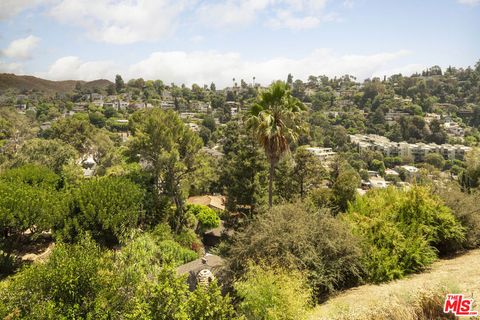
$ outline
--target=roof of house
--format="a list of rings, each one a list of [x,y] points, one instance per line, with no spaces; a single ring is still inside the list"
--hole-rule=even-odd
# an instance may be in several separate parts
[[[195,260],[180,266],[177,269],[177,273],[181,275],[184,274],[195,273],[195,274],[204,269],[208,269],[214,271],[222,267],[224,263],[224,259],[216,255],[206,253],[204,257]]]
[[[223,233],[224,233],[230,236],[233,235],[233,230],[225,227],[225,222],[222,220],[221,219],[219,226],[215,228],[210,229],[206,231],[205,230],[205,235],[207,235],[217,237],[221,237]]]
[[[206,195],[202,196],[196,196],[190,197],[187,199],[187,203],[190,204],[195,204],[204,205],[221,210],[225,210],[225,197],[223,196]]]

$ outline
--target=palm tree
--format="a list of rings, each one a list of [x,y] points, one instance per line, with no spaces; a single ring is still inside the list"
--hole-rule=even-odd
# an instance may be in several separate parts
[[[269,176],[269,206],[272,207],[272,195],[275,166],[284,154],[289,151],[289,143],[296,140],[302,129],[299,116],[305,107],[298,99],[292,96],[288,85],[282,81],[276,81],[266,90],[261,92],[256,103],[252,106],[248,115],[247,125],[252,131],[264,149],[270,165]]]

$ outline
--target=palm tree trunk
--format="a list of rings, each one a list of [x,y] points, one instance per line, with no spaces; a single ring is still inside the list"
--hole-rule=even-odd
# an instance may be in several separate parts
[[[269,191],[268,189],[269,195],[269,207],[271,208],[273,203],[272,198],[273,200],[273,183],[275,166],[275,162],[272,160],[270,161],[269,180]]]

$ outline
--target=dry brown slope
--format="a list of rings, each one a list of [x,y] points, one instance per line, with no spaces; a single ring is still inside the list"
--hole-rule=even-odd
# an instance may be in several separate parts
[[[480,249],[476,249],[451,259],[441,260],[434,263],[428,271],[420,274],[414,274],[404,279],[378,285],[366,285],[350,289],[329,300],[325,303],[316,307],[309,319],[328,319],[343,318],[339,315],[351,313],[358,314],[367,313],[372,310],[383,304],[387,305],[393,301],[402,303],[423,290],[440,290],[443,286],[456,291],[455,293],[463,293],[470,296],[477,297],[477,306],[479,305],[480,293]]]

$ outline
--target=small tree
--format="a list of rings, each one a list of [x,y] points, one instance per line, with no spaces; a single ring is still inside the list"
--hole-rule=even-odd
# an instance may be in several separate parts
[[[187,205],[187,214],[191,214],[197,219],[199,224],[198,227],[198,231],[201,233],[205,232],[206,230],[218,227],[220,224],[220,219],[216,211],[206,206],[202,205]]]
[[[143,216],[143,208],[142,208],[144,192],[135,184],[127,179],[119,177],[106,177],[102,178],[86,181],[73,191],[71,209],[66,219],[58,228],[58,235],[63,237],[67,240],[76,240],[77,236],[82,235],[87,231],[91,233],[93,238],[101,243],[109,245],[118,243],[121,236],[130,229],[138,226]]]
[[[279,268],[275,268],[262,265],[255,265],[251,263],[246,274],[238,281],[234,285],[236,291],[241,300],[239,307],[242,314],[249,320],[289,320],[306,319],[307,314],[310,306],[311,293],[302,274],[297,271],[286,270]]]

